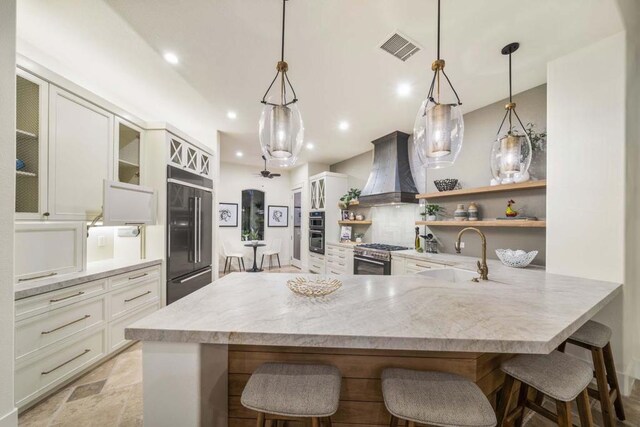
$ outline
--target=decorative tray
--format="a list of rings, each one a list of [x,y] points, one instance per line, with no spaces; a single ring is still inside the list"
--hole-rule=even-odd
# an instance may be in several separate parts
[[[326,278],[314,278],[299,277],[287,281],[287,285],[291,291],[297,294],[310,297],[319,297],[328,295],[334,292],[342,286],[342,282],[336,279]]]

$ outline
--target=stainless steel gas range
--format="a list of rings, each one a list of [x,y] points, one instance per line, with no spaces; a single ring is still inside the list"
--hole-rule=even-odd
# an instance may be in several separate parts
[[[391,255],[392,251],[405,250],[410,248],[407,247],[374,243],[358,245],[354,249],[354,275],[391,275]]]

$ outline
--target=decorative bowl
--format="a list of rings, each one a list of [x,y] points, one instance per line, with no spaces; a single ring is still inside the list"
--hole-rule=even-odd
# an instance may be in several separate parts
[[[439,180],[434,180],[434,183],[438,191],[442,192],[447,191],[451,191],[455,189],[458,183],[458,179],[443,179]]]
[[[539,251],[526,252],[522,250],[500,249],[496,249],[496,254],[503,264],[509,267],[518,268],[523,268],[528,266],[534,259],[537,255]]]
[[[342,282],[336,279],[324,278],[314,278],[299,277],[287,281],[287,285],[291,291],[300,295],[311,297],[320,297],[328,295],[340,288],[342,286]]]

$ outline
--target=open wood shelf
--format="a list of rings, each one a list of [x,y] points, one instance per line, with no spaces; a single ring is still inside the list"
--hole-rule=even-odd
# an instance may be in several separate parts
[[[442,220],[443,221],[416,221],[416,225],[451,227],[504,227],[527,228],[546,228],[546,220],[504,220],[488,219],[490,220],[468,221]]]
[[[537,181],[528,181],[523,183],[507,184],[492,186],[481,187],[448,191],[442,192],[425,193],[416,195],[416,199],[433,199],[457,196],[473,195],[480,194],[501,192],[522,190],[533,189],[546,188],[546,180],[541,180]]]
[[[369,220],[364,220],[360,221],[356,220],[342,220],[337,222],[341,225],[371,225],[373,221]]]
[[[118,161],[120,165],[121,166],[126,167],[139,168],[140,166],[140,165],[123,159],[119,159]]]
[[[18,129],[16,131],[16,135],[19,137],[27,138],[32,139],[37,139],[37,135],[33,133],[28,132]]]
[[[352,200],[351,202],[350,200],[348,207],[357,206],[361,203],[357,200]],[[340,204],[337,205],[340,207]]]

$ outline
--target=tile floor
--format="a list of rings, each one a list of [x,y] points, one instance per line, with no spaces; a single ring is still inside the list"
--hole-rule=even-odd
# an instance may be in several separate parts
[[[142,396],[142,375],[141,344],[137,343],[122,353],[107,361],[19,416],[19,427],[78,427],[130,427],[143,425]],[[618,427],[640,427],[640,382],[636,382],[633,392],[624,402],[627,420],[623,422],[618,421]],[[540,416],[528,413],[526,427],[552,427],[556,425]],[[594,422],[597,427],[602,427],[602,419],[598,403],[592,400],[592,407]],[[300,272],[298,268],[291,267],[270,270],[274,272]],[[574,422],[578,423],[577,418],[577,410],[574,410],[576,417]]]

